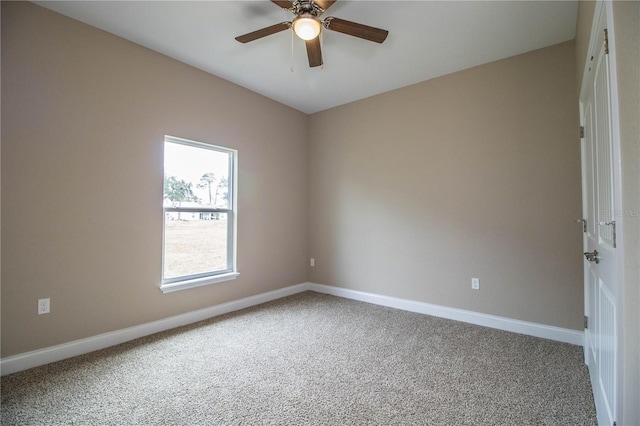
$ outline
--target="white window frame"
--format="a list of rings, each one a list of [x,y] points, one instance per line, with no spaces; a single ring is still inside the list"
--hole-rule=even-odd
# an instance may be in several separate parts
[[[229,155],[229,165],[228,188],[229,199],[227,208],[199,208],[163,207],[162,256],[162,281],[160,286],[161,292],[166,293],[198,287],[235,279],[240,275],[237,269],[237,163],[237,150],[201,142],[165,135],[164,142],[179,144],[196,148],[222,152]],[[165,231],[167,212],[177,212],[198,213],[202,212],[221,213],[227,214],[227,269],[176,277],[165,279],[164,274],[165,252]]]

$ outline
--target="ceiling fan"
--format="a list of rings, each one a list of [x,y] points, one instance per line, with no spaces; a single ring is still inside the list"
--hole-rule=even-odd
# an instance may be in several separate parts
[[[270,0],[276,5],[291,12],[297,16],[291,21],[283,22],[242,35],[235,38],[239,42],[246,43],[292,28],[296,35],[305,41],[308,59],[310,67],[316,67],[323,64],[320,41],[318,36],[323,28],[339,32],[378,43],[383,43],[388,34],[387,30],[377,28],[337,18],[333,17],[326,17],[322,21],[318,18],[337,1],[335,0]]]

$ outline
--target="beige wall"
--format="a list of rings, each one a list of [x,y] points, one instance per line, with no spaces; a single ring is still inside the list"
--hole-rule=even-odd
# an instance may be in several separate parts
[[[2,353],[4,357],[142,323],[307,281],[307,116],[261,96],[129,42],[28,3],[2,2],[2,246]],[[239,205],[238,266],[241,274],[238,280],[169,294],[160,293],[162,216],[163,136],[167,134],[223,145],[239,150]],[[37,298],[51,297],[51,314],[36,316]]]
[[[615,63],[617,70],[620,122],[620,138],[622,185],[622,212],[617,212],[616,219],[617,223],[622,223],[619,239],[624,247],[623,276],[620,282],[623,316],[623,323],[621,327],[622,347],[622,382],[623,396],[619,402],[622,408],[618,424],[637,424],[640,420],[640,407],[637,402],[640,395],[640,311],[640,113],[640,2],[614,1],[613,7]],[[594,11],[594,2],[580,1],[576,34],[577,58],[577,83],[582,85],[583,69],[586,60]]]
[[[316,266],[310,269],[310,281],[567,328],[581,330],[583,313],[581,229],[575,222],[581,215],[580,151],[575,70],[575,43],[569,42],[473,68],[312,115],[310,125],[310,256],[315,257]],[[470,290],[471,277],[480,277],[480,291]]]

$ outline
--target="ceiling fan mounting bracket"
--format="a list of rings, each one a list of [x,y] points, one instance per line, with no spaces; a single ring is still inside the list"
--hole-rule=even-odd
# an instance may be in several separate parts
[[[299,16],[305,14],[310,14],[317,17],[323,14],[326,11],[311,0],[295,0],[292,4],[291,11],[295,14]]]

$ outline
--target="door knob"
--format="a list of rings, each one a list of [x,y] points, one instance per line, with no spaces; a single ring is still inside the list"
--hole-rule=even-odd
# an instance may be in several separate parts
[[[591,262],[595,262],[597,265],[599,262],[598,254],[597,250],[592,251],[594,252],[584,252],[584,255],[587,260]]]

